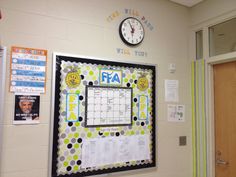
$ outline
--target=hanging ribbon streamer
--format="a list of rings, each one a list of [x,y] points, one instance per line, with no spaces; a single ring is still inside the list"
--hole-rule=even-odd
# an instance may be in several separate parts
[[[207,159],[206,148],[207,150],[206,143],[206,126],[205,105],[205,60],[200,60],[196,61],[193,61],[192,64],[192,132],[193,154],[193,177],[207,177]]]

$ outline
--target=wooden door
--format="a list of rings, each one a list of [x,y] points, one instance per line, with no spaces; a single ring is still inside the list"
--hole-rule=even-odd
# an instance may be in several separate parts
[[[216,160],[215,165],[216,173],[216,177],[236,177],[236,61],[227,63],[214,65],[213,69],[214,73],[214,105],[215,127],[215,153],[216,151],[215,158]]]

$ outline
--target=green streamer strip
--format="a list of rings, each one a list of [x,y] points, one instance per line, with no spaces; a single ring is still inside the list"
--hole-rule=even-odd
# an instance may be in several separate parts
[[[205,62],[206,61],[202,60],[202,133],[203,139],[202,137],[203,144],[202,142],[203,146],[203,176],[206,177],[207,175],[207,169],[206,165],[207,167],[206,150],[206,125],[205,108]]]
[[[206,132],[206,128],[205,99],[205,60],[198,61],[192,62],[191,68],[192,70],[192,77],[191,75],[192,80],[191,84],[192,98],[192,129],[193,161],[193,177],[207,177],[207,148],[206,143],[207,139]]]
[[[193,177],[197,177],[196,172],[196,155],[197,157],[196,150],[196,136],[195,121],[196,121],[195,118],[195,62],[192,62],[191,65],[192,76],[190,77],[192,78],[191,81],[192,81],[191,84],[192,101],[192,142],[193,158]]]
[[[196,150],[197,156],[197,176],[200,177],[201,172],[200,163],[200,135],[201,131],[200,133],[199,112],[199,88],[198,90],[199,86],[199,74],[198,69],[199,71],[199,65],[197,61],[196,63],[196,67],[195,74],[196,72],[195,82],[196,80],[195,85],[196,83],[195,88],[195,96],[196,102],[195,100],[196,110],[196,125],[197,129],[196,133],[197,141],[197,152]]]

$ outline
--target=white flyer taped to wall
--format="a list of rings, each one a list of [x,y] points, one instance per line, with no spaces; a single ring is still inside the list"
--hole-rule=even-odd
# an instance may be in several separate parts
[[[185,106],[183,105],[178,105],[168,104],[167,111],[168,111],[167,115],[168,113],[168,121],[171,122],[184,122],[185,120]]]
[[[177,80],[165,80],[165,101],[168,102],[178,102],[179,100],[179,81]]]

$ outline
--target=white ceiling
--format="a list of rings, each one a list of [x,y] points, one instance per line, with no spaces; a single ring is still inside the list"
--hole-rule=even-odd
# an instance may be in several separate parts
[[[185,6],[190,7],[191,7],[203,1],[204,0],[169,0],[171,1]]]

